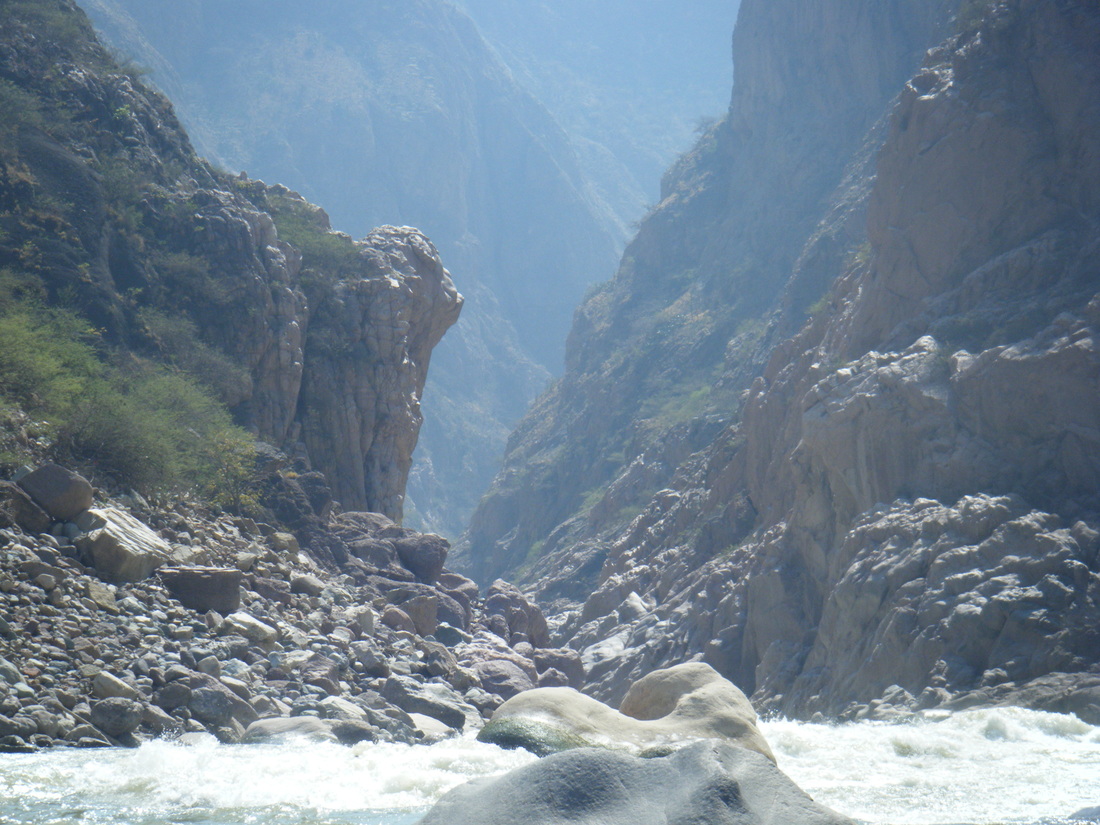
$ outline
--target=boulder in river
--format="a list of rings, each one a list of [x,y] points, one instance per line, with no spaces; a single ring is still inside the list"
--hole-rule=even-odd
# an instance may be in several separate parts
[[[781,822],[785,825],[844,825],[848,819],[813,801],[768,759],[758,753],[722,742],[697,742],[665,757],[645,759],[610,750],[582,748],[556,754],[496,778],[473,781],[446,794],[419,825],[456,825],[475,822],[484,825],[664,825],[671,823],[706,823],[710,825],[750,825]]]
[[[771,750],[756,726],[756,714],[743,692],[705,663],[686,663],[653,672],[633,684],[618,711],[573,689],[564,687],[539,688],[521,693],[505,702],[479,734],[478,739],[512,747],[521,746],[538,753],[547,753],[546,734],[553,732],[553,739],[575,744],[578,739],[593,745],[626,746],[642,750],[694,739],[719,739],[757,752],[774,760]],[[525,741],[525,731],[529,732],[531,741]]]

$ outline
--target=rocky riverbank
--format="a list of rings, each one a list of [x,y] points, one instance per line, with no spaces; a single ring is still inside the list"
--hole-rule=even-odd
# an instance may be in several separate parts
[[[87,480],[57,465],[46,465],[12,482],[0,482],[0,746],[8,752],[55,746],[134,746],[151,738],[210,732],[223,742],[258,741],[289,732],[342,741],[426,742],[481,723],[504,700],[535,685],[580,685],[584,676],[577,653],[550,649],[546,621],[539,608],[504,581],[493,583],[483,600],[474,582],[446,570],[447,541],[405,529],[379,514],[347,513],[310,521],[311,552],[281,527],[208,512],[184,502],[152,503],[136,495],[95,496]]]

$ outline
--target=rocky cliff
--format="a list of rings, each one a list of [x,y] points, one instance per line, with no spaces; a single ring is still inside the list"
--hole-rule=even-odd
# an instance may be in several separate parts
[[[0,259],[7,283],[19,283],[17,301],[30,301],[27,284],[34,284],[45,304],[71,306],[101,331],[104,357],[150,359],[190,373],[213,389],[255,435],[326,473],[345,508],[372,508],[398,519],[420,422],[419,403],[432,348],[457,317],[462,302],[431,243],[415,229],[382,228],[359,241],[330,232],[326,214],[289,190],[222,174],[196,157],[167,100],[144,87],[134,70],[121,68],[96,42],[88,21],[72,2],[5,3],[0,76],[7,105],[0,186]]]
[[[815,232],[825,237],[823,254],[836,258],[855,242],[839,217],[828,228],[818,227],[823,207],[840,191],[848,211],[859,210],[865,183],[857,171],[867,160],[877,134],[868,134],[932,40],[944,9],[923,4],[854,5],[842,11],[820,8],[764,11],[750,3],[742,7],[734,44],[736,82],[729,114],[668,172],[662,186],[662,201],[626,250],[618,274],[579,308],[570,338],[565,377],[538,404],[513,435],[503,472],[471,521],[468,539],[471,570],[483,577],[520,566],[537,543],[531,561],[558,546],[576,547],[556,526],[591,536],[609,521],[622,523],[670,480],[677,465],[708,442],[738,414],[739,393],[748,387],[766,349],[766,314],[778,306],[803,245]],[[825,291],[827,276],[809,270],[789,288],[798,313]],[[782,32],[791,46],[781,53],[772,48]],[[617,478],[610,496],[604,491]]]
[[[305,6],[259,2],[88,0],[84,4],[114,46],[154,69],[153,81],[164,84],[204,154],[229,168],[285,183],[325,207],[335,226],[360,236],[381,223],[416,225],[433,239],[468,300],[462,319],[441,346],[424,398],[434,412],[425,428],[410,489],[416,522],[457,536],[498,465],[507,433],[561,365],[563,343],[573,311],[587,286],[611,273],[624,235],[583,173],[567,135],[542,106],[516,83],[464,12],[442,0],[364,4],[350,0],[330,0]]]
[[[664,203],[635,239],[615,280],[580,311],[571,342],[570,372],[513,437],[508,468],[473,520],[467,553],[472,570],[523,569],[543,595],[583,603],[561,630],[584,655],[595,693],[615,697],[630,678],[658,663],[701,655],[769,707],[791,713],[867,714],[954,701],[1019,701],[1096,716],[1094,677],[1082,676],[1100,662],[1097,470],[1097,226],[1100,15],[1082,4],[1015,1],[995,4],[808,4],[795,16],[777,4],[743,3],[738,24],[736,85],[729,118],[669,175]],[[641,432],[646,409],[686,396],[698,405],[649,444],[615,434]],[[661,372],[689,376],[708,350],[717,368],[676,392],[651,380]],[[806,21],[804,36],[792,36],[792,20]],[[725,250],[726,259],[701,256],[698,250]]]

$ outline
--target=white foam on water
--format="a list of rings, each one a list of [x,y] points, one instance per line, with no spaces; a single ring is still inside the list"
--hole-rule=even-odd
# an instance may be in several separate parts
[[[164,825],[413,825],[444,792],[470,778],[495,775],[535,760],[525,751],[505,751],[467,736],[428,746],[364,744],[353,747],[303,742],[274,745],[224,746],[210,740],[193,746],[152,741],[135,750],[59,750],[29,755],[0,755],[0,825]],[[1100,805],[1100,730],[1071,716],[1003,708],[975,710],[898,724],[871,722],[817,725],[780,720],[761,723],[782,769],[814,798],[840,812],[873,825],[947,825],[951,823],[1065,823],[1075,811]]]
[[[780,720],[762,722],[761,729],[774,750],[780,767],[816,800],[854,818],[877,825],[939,825],[943,823],[1033,823],[1043,821],[1065,821],[1079,810],[1100,805],[1100,729],[1071,716],[1010,707],[966,711],[901,723],[867,722],[836,724],[811,724]]]
[[[211,740],[188,746],[162,741],[148,743],[135,750],[59,750],[46,753],[4,757],[0,773],[0,825],[6,822],[49,822],[67,808],[70,821],[105,823],[165,822],[392,823],[413,821],[445,792],[468,779],[499,774],[536,759],[526,751],[507,751],[466,736],[427,746],[364,744],[353,747],[304,741],[274,745],[226,746]],[[3,806],[18,799],[23,818]]]

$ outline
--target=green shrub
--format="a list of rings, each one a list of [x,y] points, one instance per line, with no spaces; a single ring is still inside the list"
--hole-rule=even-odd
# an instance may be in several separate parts
[[[249,392],[250,378],[246,370],[219,350],[203,342],[193,322],[184,316],[171,316],[155,309],[142,309],[138,315],[139,320],[153,341],[162,360],[186,373],[194,379],[214,392],[223,404],[234,406],[242,401]]]
[[[0,341],[4,341],[4,354],[0,361],[0,398],[33,413],[54,413],[69,406],[87,387],[88,383],[101,375],[104,369],[86,340],[93,333],[75,317],[65,313],[15,309],[0,316]]]
[[[93,464],[101,473],[141,490],[174,489],[196,491],[219,505],[240,509],[248,505],[252,449],[250,436],[234,426],[225,407],[193,379],[147,361],[131,360],[125,367],[107,365],[98,355],[96,335],[77,314],[16,304],[0,314],[0,340],[4,340],[4,356],[0,361],[0,404],[22,409],[48,422],[50,439],[56,456]]]
[[[345,273],[356,265],[358,258],[358,250],[350,237],[330,231],[320,223],[317,216],[307,211],[307,207],[296,203],[273,201],[269,210],[281,239],[292,244],[303,253],[303,266],[335,276]]]

